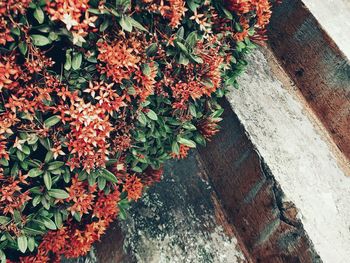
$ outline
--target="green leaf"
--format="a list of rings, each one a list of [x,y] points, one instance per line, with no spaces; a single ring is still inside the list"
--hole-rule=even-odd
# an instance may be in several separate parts
[[[221,116],[224,111],[224,109],[222,108],[220,109],[219,109],[213,112],[211,115],[212,118],[217,118]]]
[[[7,223],[12,219],[8,218],[10,217],[0,216],[0,225],[3,225]]]
[[[27,155],[31,154],[30,153],[30,148],[28,146],[24,145],[23,144],[22,149],[21,151]]]
[[[179,137],[177,140],[180,144],[182,144],[191,148],[195,148],[196,147],[196,143],[194,141],[187,139]]]
[[[130,21],[131,25],[138,29],[140,29],[140,30],[148,32],[148,30],[141,24],[137,21],[131,17],[130,16]]]
[[[2,252],[4,251],[0,249],[0,263],[6,263],[6,256],[4,252]]]
[[[11,33],[16,34],[14,35],[20,36],[21,32],[20,28],[18,27],[14,27],[11,29]]]
[[[202,64],[204,62],[202,58],[199,56],[194,55],[190,55],[191,60],[199,64]]]
[[[110,24],[110,20],[106,19],[105,19],[102,24],[101,24],[99,29],[100,29],[101,32],[105,31],[108,27]]]
[[[50,163],[49,162],[48,170],[50,171],[55,170],[63,166],[64,164],[64,162],[60,161],[54,161]]]
[[[26,157],[24,153],[23,153],[19,150],[17,150],[16,153],[16,155],[20,162],[21,161],[22,162],[25,158]]]
[[[158,116],[157,115],[153,110],[149,109],[147,113],[146,112],[147,117],[148,117],[152,120],[158,120]]]
[[[47,189],[50,190],[52,186],[52,178],[49,172],[45,172],[43,178],[44,179],[44,183]]]
[[[127,218],[125,209],[124,209],[121,207],[120,206],[118,217],[120,220],[126,220],[126,218]]]
[[[48,191],[48,195],[54,198],[59,199],[65,199],[69,197],[69,194],[65,191],[61,189],[52,189]]]
[[[57,210],[54,214],[54,218],[56,226],[59,228],[61,228],[63,225],[62,220],[63,222],[62,218],[62,214],[58,211]]]
[[[35,239],[32,237],[28,237],[28,248],[30,252],[33,252],[35,248]]]
[[[128,31],[126,32],[131,32],[133,27],[131,20],[133,20],[128,16],[123,15],[119,21],[119,23],[123,30]]]
[[[196,108],[194,104],[190,103],[189,108],[190,113],[193,117],[197,117]]]
[[[101,172],[100,175],[108,181],[110,182],[117,183],[118,181],[114,174],[112,173],[108,170],[104,168],[103,168],[99,171]]]
[[[18,163],[19,162],[15,162],[12,167],[11,170],[10,174],[14,177],[15,176],[17,176],[19,170]]]
[[[40,195],[38,195],[34,197],[32,201],[33,208],[34,207],[35,207],[41,202],[42,198]]]
[[[50,219],[45,217],[46,218],[42,218],[43,224],[44,222],[45,227],[51,230],[56,230],[57,228],[54,222]]]
[[[45,120],[44,123],[45,127],[49,128],[50,127],[54,126],[55,125],[61,121],[61,118],[59,116],[55,115],[56,116],[53,116]]]
[[[179,57],[178,63],[182,65],[186,65],[185,66],[189,64],[190,61],[189,60],[186,56],[187,55],[185,55],[181,53]]]
[[[140,112],[138,117],[137,118],[140,123],[144,126],[147,124],[147,119],[144,113],[142,112]]]
[[[179,41],[175,41],[175,46],[183,52],[183,53],[188,54],[189,52],[186,46],[180,42]]]
[[[143,64],[142,67],[142,71],[145,76],[149,76],[151,72],[151,69],[149,65],[147,64]]]
[[[32,41],[33,39],[33,44],[37,46],[44,46],[52,43],[52,41],[48,38],[42,35],[34,34],[36,35],[31,35]]]
[[[44,162],[46,163],[50,162],[53,158],[53,152],[52,151],[48,151],[45,156]]]
[[[206,145],[206,141],[204,137],[202,135],[198,134],[197,134],[194,139],[195,139],[196,142],[200,145],[204,146]]]
[[[184,124],[183,127],[184,129],[192,131],[197,130],[196,126],[189,122],[188,122]]]
[[[36,177],[44,173],[44,171],[43,171],[39,168],[31,168],[33,169],[29,170],[29,177]]]
[[[45,232],[44,231],[31,228],[27,227],[24,227],[23,231],[28,235],[32,235],[34,236],[39,235],[43,235]]]
[[[50,32],[48,38],[49,36],[49,39],[53,41],[57,40],[59,36],[58,35],[56,32]]]
[[[40,143],[49,151],[51,150],[51,143],[49,138],[45,137],[46,138],[39,138]]]
[[[20,235],[17,239],[17,243],[19,250],[23,253],[25,253],[27,249],[28,241],[27,242],[27,237],[22,235],[21,237]]]
[[[153,56],[157,53],[158,49],[158,47],[156,43],[152,43],[151,45],[147,47],[146,52],[147,56],[149,57]]]
[[[200,5],[201,7],[201,4],[196,2],[196,0],[187,0],[187,4],[189,8],[190,8],[192,12],[195,12]]]
[[[69,70],[71,69],[71,59],[72,61],[71,57],[70,50],[67,50],[66,53],[66,60],[64,65],[64,69],[68,71]]]
[[[198,36],[196,31],[194,31],[192,32],[188,35],[186,39],[186,43],[189,47],[193,48],[196,44],[198,40]]]
[[[231,20],[233,19],[233,17],[232,13],[228,10],[222,7],[223,8],[221,8],[226,17]]]
[[[26,55],[28,48],[26,43],[24,42],[20,42],[18,46],[19,49],[22,55]]]
[[[179,39],[183,39],[184,37],[184,33],[185,31],[183,26],[179,28],[176,34],[176,35],[178,38]]]
[[[80,53],[76,54],[73,57],[72,64],[72,68],[75,70],[79,69],[82,63],[82,54]]]
[[[172,152],[176,154],[179,154],[179,149],[180,151],[179,145],[175,140],[172,144]]]
[[[40,23],[38,24],[42,24],[44,21],[44,14],[43,10],[39,7],[37,7],[34,12],[34,18]]]
[[[106,185],[106,179],[103,177],[98,177],[98,186],[101,191],[104,190],[104,189]]]
[[[8,166],[9,164],[8,160],[4,158],[1,158],[0,161],[0,165],[4,166]]]
[[[141,170],[143,169],[137,166],[136,166],[132,168],[133,171],[138,173],[142,173],[143,170]]]

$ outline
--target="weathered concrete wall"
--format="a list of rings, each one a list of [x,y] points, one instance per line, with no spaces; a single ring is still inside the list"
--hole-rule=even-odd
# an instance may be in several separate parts
[[[282,4],[275,8],[269,30],[269,43],[273,51],[282,63],[285,70],[295,82],[310,105],[329,132],[339,149],[347,156],[349,166],[350,152],[350,66],[349,60],[350,56],[350,4],[340,0],[335,1],[325,0],[320,1],[310,0],[284,0]]]
[[[237,263],[246,261],[234,235],[232,227],[227,222],[211,186],[206,180],[206,176],[197,159],[197,153],[192,153],[188,159],[177,162],[169,162],[165,168],[165,177],[163,181],[151,188],[143,198],[132,206],[127,220],[121,223],[125,238],[124,246],[135,258],[136,262],[145,263],[185,262],[208,263]],[[102,261],[108,263],[116,261]]]
[[[300,100],[295,87],[283,85],[277,78],[280,73],[272,71],[263,53],[259,50],[250,57],[250,66],[247,71],[240,79],[241,89],[233,91],[227,96],[232,108],[248,134],[253,143],[269,168],[274,179],[280,186],[284,194],[283,201],[293,203],[297,210],[293,212],[297,216],[319,255],[324,262],[348,263],[350,256],[350,208],[349,204],[350,188],[350,178],[345,175],[324,134],[323,128],[318,126],[304,101]],[[258,189],[257,197],[265,192],[264,184],[256,184],[253,189]],[[262,203],[270,204],[269,198],[264,197]],[[243,170],[242,178],[252,164]],[[233,162],[223,161],[229,165],[234,166]],[[211,148],[207,153],[216,151]],[[237,188],[246,188],[237,184]],[[232,150],[231,155],[235,155],[235,150]],[[224,153],[223,156],[227,156],[231,153]],[[260,205],[255,203],[258,210]],[[308,262],[305,258],[302,262]],[[228,178],[227,181],[233,180]]]
[[[237,117],[232,111],[227,102],[223,102],[225,110],[221,133],[215,137],[208,147],[201,150],[201,157],[215,189],[228,216],[229,222],[236,227],[237,233],[241,237],[246,248],[253,259],[253,262],[269,263],[296,262],[319,262],[317,254],[313,250],[300,222],[296,217],[297,213],[293,204],[282,199],[284,195],[265,162],[251,142],[243,127]]]

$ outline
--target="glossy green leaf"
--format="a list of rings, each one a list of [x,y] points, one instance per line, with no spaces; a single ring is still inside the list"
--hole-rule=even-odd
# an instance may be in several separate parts
[[[195,148],[196,147],[196,143],[194,141],[187,139],[179,137],[177,141],[181,144],[182,144],[191,148]]]
[[[48,195],[57,199],[65,199],[69,197],[69,195],[65,190],[59,189],[52,189],[48,191]]]
[[[34,34],[36,35],[31,35],[32,41],[33,39],[33,44],[37,46],[44,46],[52,43],[52,41],[48,38],[46,36],[40,35]]]
[[[28,242],[27,237],[22,235],[23,236],[19,236],[17,239],[17,243],[19,250],[23,253],[25,253],[27,249]]]
[[[53,116],[49,118],[44,121],[44,125],[49,128],[55,125],[61,121],[61,118],[59,116],[55,115],[56,116]]]
[[[149,109],[147,113],[146,112],[147,117],[151,119],[152,120],[158,120],[158,116],[157,115],[153,110]]]
[[[37,7],[34,12],[34,15],[35,19],[40,23],[38,24],[42,24],[44,22],[44,18],[45,18],[43,10],[39,7]]]
[[[33,169],[29,170],[29,177],[35,177],[39,176],[45,172],[43,171],[39,168],[31,168]]]
[[[106,180],[110,182],[117,183],[118,181],[118,180],[115,175],[108,170],[104,168],[103,167],[100,171],[100,176],[101,176],[106,179]]]

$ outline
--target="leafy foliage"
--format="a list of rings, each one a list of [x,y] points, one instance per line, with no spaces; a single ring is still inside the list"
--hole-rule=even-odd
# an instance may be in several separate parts
[[[98,240],[118,214],[123,220],[130,202],[140,198],[145,188],[160,180],[162,164],[170,158],[185,158],[189,149],[205,144],[218,130],[222,110],[217,100],[225,94],[225,86],[237,86],[237,77],[247,65],[244,55],[265,39],[264,33],[271,14],[271,1],[265,0],[132,0],[101,1],[97,0],[9,0],[0,2],[0,109],[0,262],[58,262],[61,255],[70,258],[86,254],[94,241]]]

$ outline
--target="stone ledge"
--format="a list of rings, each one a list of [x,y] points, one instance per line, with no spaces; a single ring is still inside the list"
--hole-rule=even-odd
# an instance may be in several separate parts
[[[240,79],[241,90],[231,90],[227,98],[233,111],[224,117],[222,132],[200,153],[211,179],[230,221],[234,226],[254,259],[258,262],[312,262],[347,263],[350,257],[350,233],[349,228],[350,208],[348,204],[350,193],[350,178],[345,175],[322,130],[314,121],[307,105],[304,104],[293,87],[287,87],[278,80],[276,72],[271,70],[269,64],[260,49],[248,58],[250,65],[247,71]]]
[[[200,154],[203,165],[206,169],[212,184],[220,200],[229,222],[235,227],[236,233],[242,241],[242,245],[254,262],[264,263],[309,262],[321,262],[297,215],[297,211],[293,203],[284,201],[284,194],[267,165],[256,149],[237,117],[232,111],[227,101],[222,101],[225,109],[222,130],[206,148],[201,149]]]
[[[350,23],[348,18],[350,14],[350,3],[342,0],[331,1],[327,0],[320,1],[314,0],[284,0],[282,4],[275,8],[268,31],[271,48],[283,67],[300,90],[307,101],[327,130],[342,153],[348,158],[346,165],[350,165],[350,65],[349,61],[350,55]]]

